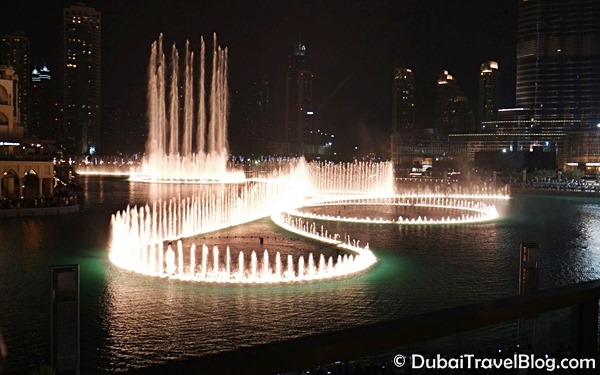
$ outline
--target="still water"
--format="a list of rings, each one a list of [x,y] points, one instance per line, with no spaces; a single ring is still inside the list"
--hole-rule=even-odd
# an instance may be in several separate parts
[[[142,204],[154,197],[186,196],[199,187],[188,185],[157,185],[127,182],[121,178],[89,178],[84,179],[86,199],[84,210],[76,214],[50,217],[3,219],[0,226],[0,328],[8,347],[7,373],[20,373],[50,361],[50,269],[52,265],[79,263],[81,275],[81,343],[82,373],[110,373],[300,336],[308,334],[339,329],[514,294],[517,289],[519,244],[523,242],[539,242],[542,247],[540,285],[544,288],[600,278],[600,198],[516,196],[508,201],[496,203],[503,218],[495,223],[449,226],[399,226],[323,223],[329,232],[347,233],[369,245],[380,260],[374,269],[356,278],[303,285],[260,286],[219,286],[179,282],[134,275],[115,268],[109,262],[106,250],[111,214],[131,204]],[[265,247],[283,237],[294,238],[265,219],[212,234],[222,244],[224,237],[237,238],[231,242],[245,251],[260,249],[257,238],[265,237]],[[452,350],[515,344],[517,335],[516,322],[464,337],[449,338],[436,344]],[[539,335],[562,328],[563,323],[552,320],[538,324]],[[320,246],[297,239],[298,248],[313,251]]]

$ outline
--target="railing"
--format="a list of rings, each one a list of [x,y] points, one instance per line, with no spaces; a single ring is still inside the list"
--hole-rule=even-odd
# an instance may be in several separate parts
[[[600,280],[597,280],[520,295],[440,310],[413,316],[331,332],[313,335],[290,340],[262,345],[185,361],[176,362],[132,372],[134,374],[190,373],[199,374],[275,374],[312,367],[319,364],[332,363],[337,360],[357,358],[389,352],[397,348],[419,342],[476,329],[571,306],[571,352],[574,357],[585,358],[595,358],[598,353],[598,301],[600,297]]]

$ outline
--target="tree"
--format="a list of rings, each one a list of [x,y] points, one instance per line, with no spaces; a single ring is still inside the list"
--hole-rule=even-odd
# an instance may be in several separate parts
[[[584,174],[583,171],[577,170],[566,170],[562,172],[562,177],[567,180],[578,180],[582,178]]]

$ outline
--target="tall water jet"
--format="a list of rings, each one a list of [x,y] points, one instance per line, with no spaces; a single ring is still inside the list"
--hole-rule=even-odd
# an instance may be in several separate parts
[[[185,46],[185,52],[181,58],[175,44],[172,45],[168,70],[165,54],[163,50],[163,34],[152,44],[148,70],[148,108],[149,128],[145,154],[140,174],[130,176],[132,180],[186,181],[221,180],[219,181],[243,180],[243,172],[227,171],[227,164],[229,156],[227,138],[228,104],[229,94],[227,80],[228,57],[227,48],[219,47],[215,33],[213,40],[212,72],[210,85],[208,125],[207,125],[205,82],[205,49],[204,38],[200,39],[199,81],[194,83],[194,58],[187,40]],[[197,100],[193,97],[196,90]]]

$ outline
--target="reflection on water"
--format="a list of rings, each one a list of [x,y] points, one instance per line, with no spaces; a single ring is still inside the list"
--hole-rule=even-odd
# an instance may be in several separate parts
[[[107,308],[106,324],[108,333],[108,349],[120,367],[133,355],[138,363],[148,363],[154,360],[163,361],[167,358],[186,358],[304,335],[330,329],[338,329],[364,323],[366,316],[377,316],[377,307],[361,283],[344,281],[335,283],[300,285],[293,287],[275,287],[253,286],[233,287],[188,285],[172,281],[148,279],[120,273],[109,281],[110,304]],[[362,307],[357,312],[356,306]]]
[[[110,215],[128,204],[145,204],[151,195],[167,198],[180,194],[184,196],[197,188],[192,185],[151,185],[115,179],[88,178],[84,183],[86,199],[84,213],[57,217],[3,220],[0,234],[0,323],[9,351],[8,373],[21,373],[32,364],[37,365],[49,361],[50,286],[49,267],[56,264],[79,263],[81,268],[82,339],[81,346],[83,373],[110,372],[186,358],[319,332],[333,330],[513,294],[517,289],[519,243],[524,242],[541,242],[541,287],[546,288],[600,277],[600,200],[522,196],[497,204],[506,217],[495,223],[452,226],[396,226],[322,222],[328,232],[347,233],[369,245],[380,260],[373,270],[356,278],[315,284],[266,286],[221,286],[187,283],[143,277],[116,269],[109,262],[106,252]],[[513,322],[482,333],[467,334],[445,340],[447,347],[486,346],[516,340],[516,326]],[[265,219],[213,235],[218,236],[248,236],[248,247],[257,246],[256,235],[275,238],[288,235]],[[539,330],[556,332],[565,325],[539,322]]]

